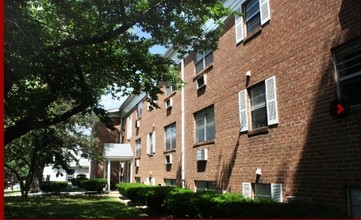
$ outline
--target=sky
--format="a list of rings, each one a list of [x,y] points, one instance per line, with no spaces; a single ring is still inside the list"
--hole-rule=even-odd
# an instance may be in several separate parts
[[[115,109],[115,108],[119,108],[126,98],[127,97],[122,97],[120,100],[114,99],[113,100],[111,94],[107,94],[109,95],[104,95],[102,96],[100,102],[99,100],[99,104],[103,105],[106,110]],[[166,48],[162,46],[158,45],[156,45],[151,48],[150,49],[149,51],[154,54],[164,54],[166,50]],[[143,37],[150,38],[150,35],[141,31],[138,27],[136,27],[135,25],[134,30],[138,35]]]

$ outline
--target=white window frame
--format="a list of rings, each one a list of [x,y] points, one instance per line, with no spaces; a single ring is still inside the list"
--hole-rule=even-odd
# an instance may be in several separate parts
[[[176,179],[171,179],[165,178],[164,181],[164,185],[167,186],[177,186]]]
[[[207,51],[197,52],[196,51],[194,57],[195,71],[196,75],[203,71],[205,69],[209,66],[213,64],[213,59],[214,61],[213,55],[213,51],[211,50]],[[209,56],[210,53],[212,53],[212,62],[211,62],[208,64],[206,64],[206,57]],[[197,69],[197,65],[199,64],[202,63],[202,70],[201,68],[198,72]],[[201,59],[197,60],[197,54],[199,54],[202,53],[202,55]]]
[[[165,164],[167,165],[172,164],[172,158],[173,160],[172,155],[173,154],[168,154],[166,155],[165,156]]]
[[[244,40],[247,36],[246,23],[245,24],[244,14],[241,16],[236,15],[235,18],[236,39],[236,43],[238,43]],[[258,0],[259,6],[260,25],[262,26],[266,23],[271,19],[270,10],[270,5],[269,0]],[[240,4],[240,12],[243,13],[243,5],[248,1],[246,0],[242,0]]]
[[[147,102],[147,111],[151,111],[156,107],[154,106],[149,102]],[[156,104],[158,102],[156,101],[152,101]]]
[[[155,135],[155,131],[152,132],[147,135],[147,155],[151,155],[155,154],[156,148],[155,140],[156,136]]]
[[[214,106],[212,105],[199,111],[194,114],[195,116],[195,128],[196,132],[195,133],[195,137],[196,143],[205,141],[212,140],[215,138],[215,119]],[[207,138],[208,134],[207,133],[207,127],[213,124],[213,137],[209,138]],[[198,140],[198,127],[201,126],[203,127],[203,131],[204,135],[202,139]],[[208,111],[209,112],[212,112],[213,116],[213,121],[207,121],[209,120],[209,116],[207,116]],[[200,121],[203,121],[201,125],[198,125],[197,123],[199,118]],[[200,114],[205,114],[202,118],[200,115]]]
[[[168,81],[165,83],[165,95],[168,96],[169,96],[174,93],[175,89],[175,87],[172,83],[171,85]]]
[[[206,86],[207,84],[207,76],[208,75],[204,74],[202,75],[196,79],[197,86],[197,90],[198,90]],[[203,84],[200,84],[200,80],[203,79]]]
[[[136,155],[137,159],[139,157],[141,157],[141,139],[137,139],[135,142],[136,150],[135,149]]]
[[[342,89],[341,82],[346,81],[354,79],[359,79],[360,81],[361,75],[361,71],[358,71],[351,74],[347,76],[340,76],[338,66],[345,62],[338,62],[338,60],[337,56],[339,53],[342,54],[347,54],[356,49],[360,48],[361,46],[361,39],[357,39],[356,42],[350,42],[345,45],[341,46],[333,51],[334,69],[336,74],[335,75],[337,83],[337,94],[339,99],[342,99]],[[361,58],[361,54],[356,57],[350,59],[356,59],[360,60]],[[357,104],[354,106],[361,105],[361,103]]]
[[[216,181],[200,181],[196,180],[195,183],[195,187],[197,192],[200,191],[217,191],[216,185]],[[199,184],[205,184],[205,188],[198,188]]]
[[[283,201],[283,193],[282,189],[283,187],[281,183],[272,183],[268,184],[262,184],[270,187],[270,193],[269,198],[276,202],[282,203]],[[256,197],[257,191],[257,186],[259,183],[242,182],[242,194],[245,198],[249,198],[253,199]]]
[[[136,110],[137,115],[137,119],[139,119],[142,115],[142,104],[144,103],[140,102],[137,104],[137,112]]]
[[[166,152],[168,150],[176,149],[176,122],[165,127],[165,148]],[[167,146],[167,143],[170,143],[170,146]],[[174,142],[174,146],[173,147],[173,142]],[[168,135],[171,134],[170,136]],[[174,138],[174,141],[173,140]]]
[[[173,98],[168,98],[170,99],[165,100],[164,105],[165,103],[165,108],[167,109],[172,108],[173,104]]]
[[[204,149],[197,149],[196,153],[197,161],[207,161],[208,159],[208,149],[206,148],[202,148]]]
[[[269,126],[274,125],[279,123],[278,108],[277,97],[276,78],[277,77],[273,76],[264,81],[265,85],[265,93],[267,117],[267,126]],[[248,110],[249,112],[248,105],[249,99],[248,95],[248,91],[249,90],[245,89],[239,92],[239,108],[240,128],[240,132],[245,132],[249,130],[249,126],[248,117],[249,117]],[[250,89],[252,88],[251,86]]]

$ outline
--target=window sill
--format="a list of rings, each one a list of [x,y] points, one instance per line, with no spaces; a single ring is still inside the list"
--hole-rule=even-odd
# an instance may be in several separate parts
[[[215,144],[215,139],[212,139],[210,140],[198,142],[194,144],[193,143],[193,147],[196,147],[206,145]]]
[[[250,130],[247,134],[249,138],[250,137],[263,134],[268,134],[269,132],[269,128],[267,127],[263,127],[255,129],[251,131]]]
[[[198,73],[195,73],[197,74],[193,77],[193,81],[196,81],[198,78],[207,73],[213,69],[213,63],[212,63],[206,67]]]
[[[167,95],[165,99],[163,100],[166,101],[168,100],[176,94],[176,91],[173,91],[171,94]]]
[[[133,159],[138,160],[136,159],[141,159],[140,155],[139,157],[136,157]]]
[[[243,45],[247,43],[260,34],[262,30],[262,26],[259,27],[251,34],[247,36],[243,39],[237,42],[236,44],[237,46],[241,44]]]
[[[247,44],[246,43],[260,34],[262,30],[262,27],[261,26],[259,27],[255,30],[254,31],[253,33],[243,39],[243,44]]]
[[[147,154],[148,157],[153,157],[155,155],[153,154]]]
[[[165,150],[164,153],[164,154],[171,153],[176,151],[175,147],[174,149]]]

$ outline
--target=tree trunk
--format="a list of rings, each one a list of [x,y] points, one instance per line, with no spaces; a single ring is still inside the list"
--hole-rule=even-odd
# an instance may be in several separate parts
[[[33,179],[31,184],[30,189],[32,192],[39,192],[40,190],[40,185],[42,182],[43,176],[43,172],[45,165],[40,165],[34,170],[34,174]]]

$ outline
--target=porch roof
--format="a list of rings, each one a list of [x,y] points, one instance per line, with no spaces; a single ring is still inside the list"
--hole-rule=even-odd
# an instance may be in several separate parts
[[[108,143],[104,143],[103,155],[106,160],[115,160],[119,161],[124,160],[131,160],[133,157],[133,152],[130,144],[126,144]]]

